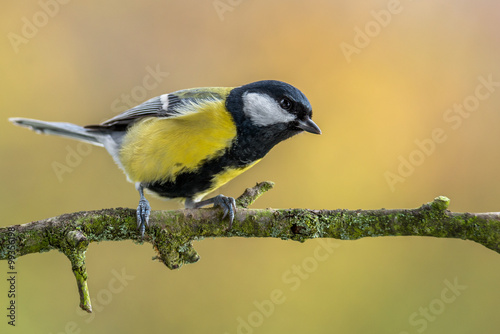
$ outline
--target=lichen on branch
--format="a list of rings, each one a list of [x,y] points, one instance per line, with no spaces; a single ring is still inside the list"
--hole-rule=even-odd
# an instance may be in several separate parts
[[[316,238],[333,238],[345,240],[353,240],[365,237],[386,236],[424,236],[454,238],[474,241],[496,252],[500,252],[500,213],[455,213],[448,211],[449,199],[444,196],[440,196],[416,209],[346,210],[274,209],[259,210],[246,208],[274,185],[270,182],[263,182],[247,190],[236,201],[238,207],[231,229],[227,220],[222,219],[222,212],[218,209],[189,209],[169,211],[152,211],[144,242],[150,242],[157,252],[157,259],[171,269],[179,268],[184,264],[197,262],[200,258],[192,245],[192,241],[206,237],[270,237],[300,241]],[[80,296],[80,307],[88,312],[92,311],[87,283],[88,276],[85,261],[85,253],[91,242],[131,240],[137,243],[143,242],[136,226],[136,213],[135,209],[116,208],[65,214],[55,217],[20,225],[0,228],[0,260],[57,249],[66,255],[71,263]]]

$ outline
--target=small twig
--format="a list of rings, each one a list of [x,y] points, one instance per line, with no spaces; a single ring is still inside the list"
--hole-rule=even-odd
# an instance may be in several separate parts
[[[72,266],[72,270],[77,282],[78,289],[80,297],[80,307],[84,310],[90,313],[92,312],[90,297],[87,284],[87,280],[88,276],[85,261],[85,254],[90,243],[80,230],[72,230],[67,233],[67,240],[69,245],[64,252],[70,261]]]
[[[266,192],[270,190],[274,187],[274,183],[270,181],[265,181],[256,184],[253,188],[247,188],[241,196],[236,199],[236,206],[240,208],[247,208],[251,205],[261,196]]]

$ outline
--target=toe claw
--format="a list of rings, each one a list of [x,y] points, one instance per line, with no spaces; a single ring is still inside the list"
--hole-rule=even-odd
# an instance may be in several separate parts
[[[223,214],[222,219],[226,218],[226,216],[229,216],[229,221],[230,223],[229,228],[232,228],[232,222],[233,224],[236,208],[236,204],[235,199],[231,197],[227,197],[223,195],[218,195],[214,197],[200,202],[193,202],[192,199],[186,199],[186,208],[198,208],[202,207],[206,205],[211,205],[211,204],[215,207],[221,207]]]
[[[222,195],[219,195],[215,197],[214,205],[217,206],[221,207],[223,211],[223,215],[222,219],[226,218],[226,216],[229,216],[230,228],[232,227],[232,224],[234,220],[236,206],[235,201],[235,199],[231,197],[227,197]]]

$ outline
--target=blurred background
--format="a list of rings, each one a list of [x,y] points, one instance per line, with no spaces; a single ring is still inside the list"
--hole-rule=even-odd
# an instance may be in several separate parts
[[[209,0],[205,1],[97,1],[28,0],[1,2],[0,110],[1,190],[2,226],[25,223],[74,211],[137,206],[138,194],[104,150],[57,137],[41,136],[9,124],[7,117],[26,117],[85,125],[100,122],[154,96],[180,89],[203,86],[236,86],[263,79],[286,80],[306,93],[314,109],[313,118],[323,131],[322,136],[300,135],[278,145],[263,161],[219,190],[226,195],[236,196],[257,181],[272,180],[277,186],[254,204],[254,208],[372,209],[417,207],[441,194],[451,198],[451,211],[485,212],[500,211],[500,149],[500,33],[500,3],[494,0],[374,1]],[[500,325],[500,255],[470,241],[409,237],[388,237],[348,241],[309,241],[302,243],[269,239],[207,239],[193,243],[202,260],[172,272],[151,257],[155,254],[150,244],[136,245],[131,242],[109,242],[91,245],[86,255],[94,314],[78,312],[78,294],[69,261],[58,251],[24,256],[17,261],[18,289],[16,329],[6,324],[7,280],[0,279],[1,331],[24,333],[132,333],[143,331],[174,333],[497,333]],[[151,199],[152,209],[177,209],[177,204]],[[0,262],[2,277],[7,277],[7,262]]]

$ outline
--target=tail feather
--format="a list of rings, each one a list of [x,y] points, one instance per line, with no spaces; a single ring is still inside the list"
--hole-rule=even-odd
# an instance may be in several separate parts
[[[48,122],[31,119],[21,118],[9,118],[9,120],[16,125],[29,128],[35,132],[65,137],[82,141],[99,146],[104,146],[101,140],[99,134],[83,127],[74,124],[61,122]]]

